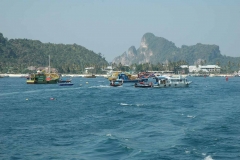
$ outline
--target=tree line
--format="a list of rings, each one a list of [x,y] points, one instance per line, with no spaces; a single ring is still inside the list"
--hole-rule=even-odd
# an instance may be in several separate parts
[[[25,73],[34,72],[28,69],[31,66],[40,67],[44,67],[48,66],[49,62],[49,54],[51,58],[50,62],[51,68],[55,68],[61,73],[83,73],[86,67],[95,67],[94,72],[98,73],[102,72],[102,68],[107,67],[108,63],[105,58],[101,53],[96,53],[90,50],[89,50],[82,46],[75,44],[63,44],[43,43],[37,40],[21,39],[10,39],[4,38],[2,33],[0,33],[0,73]]]
[[[207,50],[207,46],[199,44],[198,45],[189,47],[183,46],[182,49],[183,54],[173,54],[167,55],[172,57],[165,58],[155,57],[156,61],[148,63],[135,63],[135,62],[128,66],[125,66],[120,63],[116,63],[110,64],[106,61],[104,56],[100,53],[96,53],[82,46],[75,44],[65,44],[43,43],[37,40],[21,39],[10,39],[4,38],[2,33],[0,33],[0,73],[30,73],[36,71],[29,70],[29,66],[42,67],[47,67],[49,63],[48,55],[52,56],[51,57],[51,68],[56,68],[59,73],[66,73],[79,74],[84,73],[86,67],[95,67],[91,72],[99,74],[105,73],[101,70],[109,65],[113,66],[114,70],[129,71],[141,72],[150,70],[153,71],[163,71],[167,70],[170,71],[179,72],[181,65],[192,65],[193,60],[197,58],[199,61],[194,61],[196,65],[201,65],[214,64],[220,66],[222,73],[232,73],[240,69],[240,58],[238,57],[235,58],[227,56],[223,56],[218,53],[218,49],[214,46],[210,46],[211,53]],[[199,53],[209,53],[210,54],[205,54],[205,57],[196,57],[200,55]],[[183,57],[188,52],[187,56]],[[169,58],[169,61],[165,60]],[[188,56],[190,55],[195,57]]]
[[[113,67],[115,71],[134,72],[136,73],[150,71],[172,71],[176,74],[181,73],[185,73],[185,74],[189,73],[189,72],[188,68],[183,68],[180,66],[185,65],[189,66],[189,65],[186,61],[182,60],[179,61],[173,62],[169,61],[164,63],[151,64],[153,63],[132,64],[128,66],[123,65],[120,63],[113,63],[112,66]],[[219,61],[215,64],[212,65],[217,65],[222,68],[220,73],[224,74],[228,73],[231,74],[235,72],[240,70],[240,62],[238,63],[236,63],[229,61],[228,62],[226,65],[221,65]],[[200,61],[200,62],[195,64],[196,68],[197,67],[200,65],[208,65],[206,61]],[[201,70],[200,72],[202,73]]]

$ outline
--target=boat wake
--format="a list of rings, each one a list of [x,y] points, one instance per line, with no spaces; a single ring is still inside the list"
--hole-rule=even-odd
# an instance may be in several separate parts
[[[144,104],[131,104],[123,103],[119,103],[119,105],[124,106],[138,106],[136,107],[144,106]]]
[[[47,92],[57,91],[66,90],[76,90],[80,88],[81,87],[76,87],[78,88],[65,88],[51,89],[42,89],[34,90],[26,91],[16,92],[4,93],[0,93],[0,96],[7,96],[11,95],[26,94],[32,93]]]
[[[1,93],[0,96],[9,96],[9,95],[15,95],[15,94],[19,94],[21,92]],[[22,93],[22,92],[21,93]]]
[[[108,88],[112,86],[106,85],[100,85],[98,86],[91,86],[87,88]]]

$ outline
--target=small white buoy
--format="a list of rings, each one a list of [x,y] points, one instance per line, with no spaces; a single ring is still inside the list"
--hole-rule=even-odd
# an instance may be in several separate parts
[[[50,100],[54,100],[55,99],[51,97]]]
[[[85,83],[88,84],[88,82]]]
[[[26,102],[28,99],[29,98],[26,98]]]

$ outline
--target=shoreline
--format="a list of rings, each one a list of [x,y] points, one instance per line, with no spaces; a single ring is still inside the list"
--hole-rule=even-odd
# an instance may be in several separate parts
[[[5,77],[20,78],[25,78],[30,75],[28,74],[0,74],[0,77]],[[62,77],[80,77],[89,76],[89,74],[62,74]],[[107,77],[107,74],[95,74],[96,77]]]
[[[30,74],[0,74],[0,77],[10,77],[15,78],[13,77],[18,78],[25,78]],[[62,74],[62,77],[82,77],[84,78],[85,76],[89,76],[89,74]],[[206,77],[234,77],[234,75],[230,74],[210,74],[210,75]],[[182,74],[183,76],[194,77],[203,77],[205,76],[201,76],[197,74]],[[95,74],[96,77],[105,77],[105,78],[109,75],[105,74]]]

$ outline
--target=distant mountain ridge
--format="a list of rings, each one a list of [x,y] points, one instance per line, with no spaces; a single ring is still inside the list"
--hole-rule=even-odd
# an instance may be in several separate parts
[[[130,47],[127,52],[125,52],[121,55],[115,58],[112,62],[113,63],[126,65],[146,63],[153,63],[151,64],[163,63],[167,61],[178,61],[183,60],[187,62],[188,64],[192,65],[198,63],[199,61],[211,64],[222,63],[226,63],[226,58],[231,60],[236,61],[236,59],[232,57],[227,57],[220,54],[219,46],[215,45],[211,45],[198,43],[198,44],[190,46],[182,45],[181,48],[176,47],[174,43],[166,39],[161,37],[157,37],[151,33],[147,33],[143,35],[141,41],[140,46],[137,50],[134,45]],[[238,61],[240,60],[240,57],[237,57]]]

